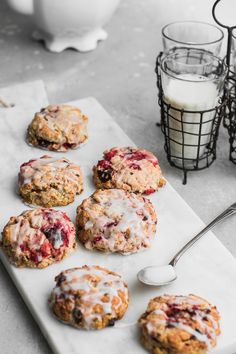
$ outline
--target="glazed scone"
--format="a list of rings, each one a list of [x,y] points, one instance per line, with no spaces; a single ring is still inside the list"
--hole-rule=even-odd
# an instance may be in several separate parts
[[[98,266],[86,266],[66,270],[60,273],[55,279],[56,285],[51,294],[49,301],[50,307],[57,318],[65,323],[77,328],[92,329],[101,329],[108,326],[113,326],[117,320],[121,318],[127,310],[129,299],[127,284],[122,279],[120,275],[102,267]]]
[[[114,188],[123,189],[129,191],[148,195],[156,191],[165,184],[165,179],[164,179],[156,157],[151,153],[145,150],[131,147],[125,147],[121,148],[115,147],[104,152],[102,160],[98,161],[97,165],[93,167],[93,172],[94,182],[97,188],[107,188],[105,189]]]
[[[211,305],[209,302],[198,296],[191,294],[187,296],[164,295],[154,298],[149,303],[146,312],[139,318],[139,326],[141,330],[141,339],[144,346],[153,354],[204,354],[209,350],[216,345],[217,336],[221,333],[219,323],[220,317],[216,307]]]
[[[78,235],[79,239],[88,250],[96,249],[105,252],[128,254],[134,253],[146,248],[150,247],[150,242],[155,236],[157,219],[154,207],[150,201],[142,196],[119,189],[108,189],[106,190],[98,190],[91,196],[83,201],[81,205],[77,208],[77,221]]]
[[[25,203],[32,205],[36,205],[44,207],[63,206],[73,202],[76,195],[81,193],[83,190],[83,179],[81,170],[79,165],[74,164],[65,158],[53,158],[45,155],[37,159],[28,161],[20,166],[20,171],[18,177],[19,193]]]
[[[70,149],[76,149],[88,139],[87,126],[88,118],[83,114],[79,108],[66,105],[50,105],[36,113],[31,123],[28,127],[27,134],[27,139],[28,143],[34,146],[53,151],[66,151]]]
[[[76,234],[74,225],[69,218],[64,212],[48,209],[36,208],[38,209],[24,211],[20,216],[12,216],[4,228],[2,234],[1,246],[11,263],[18,267],[40,268],[44,268],[51,264],[64,258],[72,251],[76,248]]]

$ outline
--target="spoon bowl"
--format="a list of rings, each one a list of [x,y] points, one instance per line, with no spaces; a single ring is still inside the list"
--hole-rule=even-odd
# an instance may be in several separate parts
[[[140,270],[137,275],[138,279],[143,283],[147,285],[156,286],[160,286],[167,285],[172,282],[176,280],[177,276],[177,275],[173,266],[169,264],[170,265],[156,266],[149,266]]]

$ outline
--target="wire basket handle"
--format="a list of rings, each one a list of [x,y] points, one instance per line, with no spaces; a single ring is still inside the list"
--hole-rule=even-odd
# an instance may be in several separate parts
[[[226,62],[226,65],[227,63],[229,69],[230,65],[230,61],[232,42],[232,33],[235,28],[236,28],[236,24],[235,26],[229,26],[220,22],[217,18],[216,15],[216,11],[217,5],[222,1],[220,0],[216,0],[213,6],[212,11],[212,15],[216,23],[221,27],[226,29],[228,33],[227,44]]]

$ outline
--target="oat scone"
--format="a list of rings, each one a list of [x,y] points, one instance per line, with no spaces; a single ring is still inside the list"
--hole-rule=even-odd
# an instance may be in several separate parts
[[[28,143],[34,146],[53,151],[60,151],[64,152],[70,149],[75,149],[77,148],[88,139],[87,126],[88,118],[83,114],[79,108],[68,105],[50,105],[40,110],[42,111],[36,113],[31,123],[28,127],[27,134],[27,139]]]
[[[78,235],[79,239],[88,250],[96,249],[105,252],[109,252],[113,253],[117,252],[125,255],[137,252],[143,249],[150,247],[150,241],[155,237],[157,219],[154,207],[150,201],[142,196],[119,189],[107,189],[103,190],[98,190],[92,194],[89,198],[85,199],[77,209],[77,221]]]
[[[145,150],[132,147],[125,147],[121,148],[117,147],[113,147],[113,148],[104,152],[103,159],[98,161],[97,165],[93,167],[93,174],[94,182],[97,188],[107,188],[105,189],[114,188],[123,189],[132,192],[140,193],[148,195],[156,191],[166,183],[161,171],[157,158],[152,153]]]
[[[28,161],[20,166],[20,171],[18,177],[19,193],[25,203],[32,205],[36,205],[44,207],[63,206],[73,202],[76,195],[81,193],[83,190],[83,179],[80,166],[75,164],[64,158],[53,158],[45,155],[37,159]]]
[[[76,235],[75,228],[68,216],[64,212],[48,209],[36,208],[38,209],[24,211],[20,216],[12,216],[4,228],[2,234],[1,246],[11,263],[18,267],[40,268],[44,268],[53,263],[61,260],[67,256],[72,251],[76,248]]]
[[[141,332],[141,339],[144,346],[153,354],[204,354],[209,350],[216,345],[217,336],[221,333],[219,323],[220,317],[217,308],[204,299],[195,295],[191,294],[187,296],[166,295],[153,298],[149,303],[146,312],[139,318],[139,325]]]
[[[117,320],[121,318],[127,310],[129,299],[127,284],[125,283],[120,275],[102,267],[98,266],[86,266],[66,270],[60,273],[55,279],[56,285],[51,294],[49,300],[49,304],[55,316],[63,322],[77,328],[92,329],[101,329],[108,326],[113,326]]]

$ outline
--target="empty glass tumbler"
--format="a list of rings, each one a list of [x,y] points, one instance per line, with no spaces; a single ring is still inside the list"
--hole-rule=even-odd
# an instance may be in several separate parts
[[[180,22],[174,22],[167,25],[163,27],[162,32],[163,48],[165,52],[173,48],[179,47],[183,47],[203,49],[210,52],[216,56],[219,56],[224,36],[224,34],[222,30],[214,25],[202,22],[192,21],[184,21]]]

